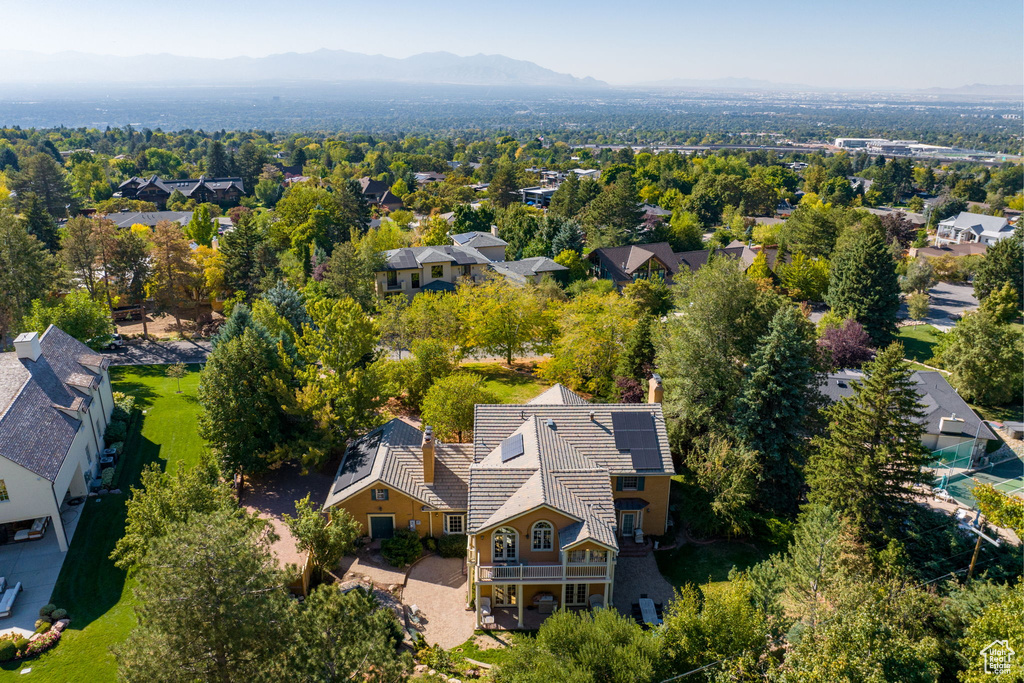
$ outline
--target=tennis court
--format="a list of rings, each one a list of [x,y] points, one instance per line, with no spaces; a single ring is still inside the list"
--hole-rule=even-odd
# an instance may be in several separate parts
[[[964,472],[962,468],[967,465],[962,458],[951,458],[948,464],[942,463],[941,458],[931,465],[936,468],[936,489],[944,489],[961,504],[974,509],[976,502],[969,490],[978,484],[989,484],[1003,493],[1024,498],[1024,461],[1018,455],[1017,457],[970,472]]]

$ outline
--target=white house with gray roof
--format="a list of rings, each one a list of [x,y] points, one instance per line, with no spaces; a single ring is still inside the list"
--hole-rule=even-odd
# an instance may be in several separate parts
[[[534,604],[542,615],[561,607],[611,605],[616,562],[619,555],[645,555],[652,546],[649,535],[665,535],[669,525],[669,488],[674,472],[662,408],[660,379],[653,379],[648,404],[594,404],[559,384],[524,405],[476,405],[472,444],[437,443],[429,426],[421,431],[396,418],[350,445],[323,508],[343,508],[353,515],[372,539],[390,537],[397,528],[411,528],[423,537],[465,533],[467,544],[468,603],[475,605],[478,627],[500,624],[523,628],[525,606]]]
[[[935,245],[939,247],[950,244],[958,244],[974,242],[987,245],[993,245],[1004,239],[1012,236],[1014,228],[1005,218],[967,212],[960,212],[957,216],[948,218],[938,223],[936,234]]]
[[[6,541],[29,540],[40,536],[47,531],[56,534],[60,550],[67,551],[68,542],[59,512],[66,499],[87,495],[89,482],[99,474],[99,459],[104,447],[103,436],[113,409],[113,400],[108,369],[109,360],[52,325],[41,336],[34,332],[24,333],[14,340],[15,351],[0,354],[0,537],[6,534]]]

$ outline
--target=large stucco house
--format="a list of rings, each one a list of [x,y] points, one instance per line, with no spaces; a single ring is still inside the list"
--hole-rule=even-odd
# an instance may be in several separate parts
[[[951,244],[976,243],[987,245],[993,245],[1013,235],[1014,228],[1006,218],[966,212],[960,212],[957,216],[947,218],[938,223],[936,230],[935,246],[939,247]]]
[[[528,282],[538,283],[546,273],[556,276],[569,270],[548,257],[537,257],[513,261],[505,261],[506,242],[496,235],[496,228],[491,232],[469,232],[451,235],[452,245],[408,247],[383,252],[383,267],[375,273],[375,290],[380,297],[402,293],[410,297],[425,291],[454,291],[460,280],[479,282],[494,272],[520,284]]]
[[[421,535],[467,534],[468,603],[475,605],[478,627],[490,625],[500,609],[521,627],[526,605],[536,605],[542,615],[560,607],[611,605],[616,562],[620,553],[645,554],[652,545],[647,536],[665,535],[669,522],[669,490],[673,469],[662,408],[660,379],[653,379],[649,404],[593,404],[559,384],[524,405],[476,405],[473,443],[453,444],[437,442],[428,426],[422,431],[397,418],[364,436],[348,448],[324,507],[347,509],[373,539],[390,537],[398,527],[411,528]]]
[[[14,340],[15,351],[0,354],[0,534],[9,541],[30,539],[45,533],[54,533],[60,549],[65,552],[69,544],[59,512],[66,499],[87,495],[90,481],[98,475],[104,433],[114,407],[108,368],[109,360],[54,326],[50,326],[41,336],[34,332],[24,333]]]

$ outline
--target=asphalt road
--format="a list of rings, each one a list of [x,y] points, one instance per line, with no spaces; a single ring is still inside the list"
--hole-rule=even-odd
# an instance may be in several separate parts
[[[961,316],[964,312],[978,307],[979,303],[973,294],[973,284],[954,284],[939,282],[928,291],[931,298],[928,315],[922,322],[932,325],[944,332],[949,330]],[[907,306],[905,302],[900,307],[899,317],[907,318]]]
[[[211,343],[207,341],[185,341],[163,342],[140,341],[128,343],[121,349],[103,352],[105,356],[111,357],[111,365],[147,365],[183,363],[201,363],[205,362],[211,350]]]

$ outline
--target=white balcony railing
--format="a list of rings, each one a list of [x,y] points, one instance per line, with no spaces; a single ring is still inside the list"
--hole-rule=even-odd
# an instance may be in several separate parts
[[[591,579],[604,580],[608,578],[609,568],[607,564],[505,564],[501,565],[478,565],[477,570],[477,580],[482,582],[516,580],[545,580],[558,581],[584,579]]]

